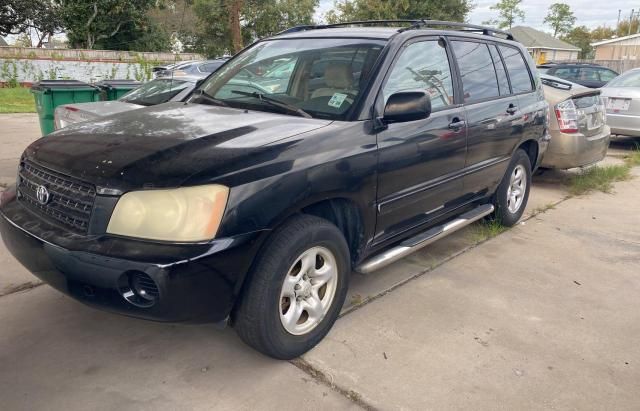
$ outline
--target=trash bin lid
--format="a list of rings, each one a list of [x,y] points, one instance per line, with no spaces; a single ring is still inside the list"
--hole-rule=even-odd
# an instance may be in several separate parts
[[[45,90],[61,88],[77,88],[81,89],[94,88],[93,86],[87,83],[81,81],[75,80],[43,80],[37,82],[32,85],[31,89],[44,91]]]

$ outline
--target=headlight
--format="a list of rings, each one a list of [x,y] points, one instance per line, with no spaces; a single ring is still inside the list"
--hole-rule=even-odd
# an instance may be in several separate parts
[[[167,241],[186,242],[194,242],[207,241],[214,238],[218,230],[226,206],[229,188],[219,185],[199,186],[165,190],[155,190],[137,191],[126,193],[119,199],[108,225],[107,232],[111,234],[147,239]]]

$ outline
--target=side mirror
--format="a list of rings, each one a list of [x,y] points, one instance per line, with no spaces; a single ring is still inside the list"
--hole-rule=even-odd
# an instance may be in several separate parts
[[[392,94],[388,99],[384,111],[383,120],[385,123],[406,122],[429,118],[431,111],[431,103],[430,98],[425,91],[403,91]]]

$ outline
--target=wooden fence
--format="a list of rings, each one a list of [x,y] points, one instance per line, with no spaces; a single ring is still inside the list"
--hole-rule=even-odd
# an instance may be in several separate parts
[[[135,63],[141,60],[150,61],[154,61],[166,63],[175,61],[198,60],[205,59],[201,55],[194,53],[143,52],[104,50],[70,49],[50,49],[4,46],[0,48],[0,59],[26,59],[43,60],[74,61]]]

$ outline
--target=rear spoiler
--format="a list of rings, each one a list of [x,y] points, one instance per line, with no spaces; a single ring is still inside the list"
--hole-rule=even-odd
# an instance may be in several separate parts
[[[544,85],[562,90],[566,90],[568,91],[572,89],[573,88],[573,84],[572,83],[554,79],[547,78],[543,76],[539,76],[541,81]]]

